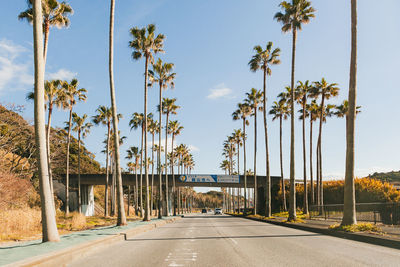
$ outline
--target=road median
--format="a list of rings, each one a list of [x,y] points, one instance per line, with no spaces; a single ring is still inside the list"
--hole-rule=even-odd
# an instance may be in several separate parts
[[[171,217],[173,218],[158,219],[147,222],[140,221],[136,222],[130,222],[127,226],[119,227],[115,226],[98,228],[74,233],[62,236],[61,241],[56,243],[52,242],[42,243],[38,240],[24,243],[13,246],[4,247],[0,247],[0,266],[61,266],[79,257],[84,256],[92,251],[126,239],[136,235],[156,228],[180,219],[180,217]]]

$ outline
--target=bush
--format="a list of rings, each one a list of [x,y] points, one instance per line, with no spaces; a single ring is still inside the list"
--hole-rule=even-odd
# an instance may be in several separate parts
[[[26,206],[24,208],[0,210],[0,240],[19,240],[25,237],[29,237],[34,235],[41,231],[41,211],[36,208],[33,209]]]

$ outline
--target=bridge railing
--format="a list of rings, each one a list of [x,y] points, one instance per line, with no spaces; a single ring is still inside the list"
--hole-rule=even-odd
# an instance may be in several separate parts
[[[387,224],[388,225],[400,225],[400,202],[396,202],[392,203],[356,203],[356,215],[358,221],[362,221]],[[324,205],[311,205],[309,208],[310,216],[311,218],[341,220],[343,216],[343,204],[328,204]]]

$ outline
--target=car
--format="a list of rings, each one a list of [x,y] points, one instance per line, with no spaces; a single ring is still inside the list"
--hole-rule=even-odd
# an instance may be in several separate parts
[[[214,212],[215,215],[222,215],[222,209],[218,208],[216,208]]]
[[[202,209],[201,213],[207,213],[207,210],[206,209]]]

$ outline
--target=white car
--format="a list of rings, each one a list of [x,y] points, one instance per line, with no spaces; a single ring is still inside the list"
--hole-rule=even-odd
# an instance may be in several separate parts
[[[216,208],[214,212],[215,215],[222,215],[222,210],[220,208]]]

